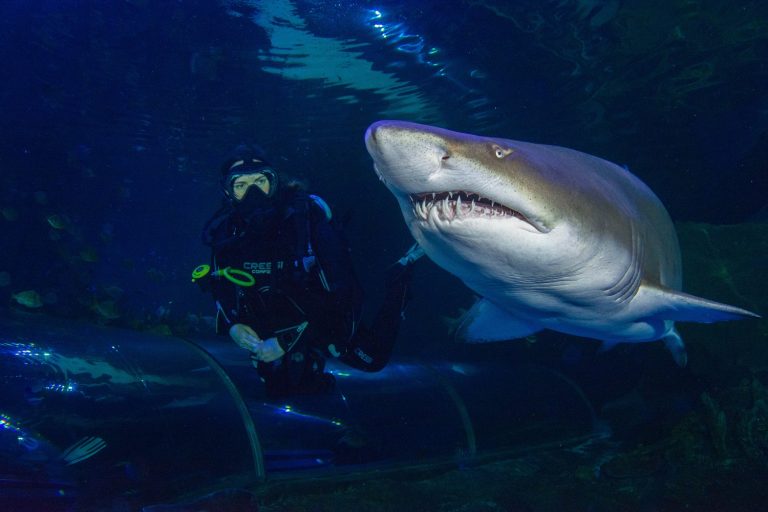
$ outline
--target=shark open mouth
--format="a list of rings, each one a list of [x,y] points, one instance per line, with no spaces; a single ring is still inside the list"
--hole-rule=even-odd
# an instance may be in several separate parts
[[[523,221],[538,231],[545,231],[521,213],[504,205],[474,193],[462,191],[453,191],[449,192],[413,194],[409,196],[416,217],[424,221],[428,220],[433,209],[439,219],[449,221],[457,219],[485,217],[498,218],[513,217]]]

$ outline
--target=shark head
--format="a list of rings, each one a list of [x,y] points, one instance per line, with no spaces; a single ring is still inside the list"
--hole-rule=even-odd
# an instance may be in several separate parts
[[[532,165],[524,143],[465,134],[434,127],[399,121],[380,121],[371,125],[366,132],[365,141],[379,177],[397,199],[406,222],[415,239],[435,262],[473,287],[471,282],[492,273],[494,283],[531,278],[537,274],[530,262],[537,262],[545,273],[550,265],[563,257],[562,251],[556,254],[550,250],[557,236],[563,235],[568,204],[551,200],[563,196],[563,184],[546,176],[548,171]],[[524,267],[526,275],[513,275]],[[509,273],[509,279],[499,278],[500,274]]]
[[[413,123],[398,121],[379,121],[368,128],[365,139],[367,148],[374,161],[374,167],[379,177],[400,202],[407,219],[429,224],[432,229],[447,229],[452,221],[466,221],[466,225],[456,223],[455,228],[482,229],[491,220],[505,222],[504,227],[540,234],[550,231],[553,220],[550,212],[536,204],[531,188],[526,186],[526,179],[520,173],[526,170],[520,166],[510,141],[481,137]],[[495,231],[500,225],[492,225]]]

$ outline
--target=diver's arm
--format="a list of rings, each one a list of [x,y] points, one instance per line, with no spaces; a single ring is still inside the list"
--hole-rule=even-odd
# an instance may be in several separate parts
[[[219,280],[212,288],[212,292],[216,300],[217,314],[217,329],[220,322],[224,332],[227,332],[234,342],[243,349],[253,352],[256,346],[264,341],[249,325],[241,322],[239,311],[239,298],[240,290],[224,280]]]
[[[217,334],[224,334],[229,333],[230,329],[236,324],[240,323],[240,291],[238,287],[216,272],[211,272],[209,290],[215,300],[216,310],[216,330]],[[219,256],[216,251],[213,251],[211,259],[211,267],[215,271],[219,270],[220,265]]]
[[[216,307],[217,330],[217,334],[221,334],[228,333],[233,326],[239,323],[238,301],[237,292],[230,283],[224,282],[215,276],[210,290],[214,298]]]
[[[323,319],[321,325],[315,326],[323,331],[326,342],[333,340],[338,350],[351,340],[358,327],[363,293],[355,272],[347,244],[342,238],[342,234],[324,216],[313,216],[311,239],[315,250],[319,276],[324,288],[328,294],[314,312],[317,317]]]

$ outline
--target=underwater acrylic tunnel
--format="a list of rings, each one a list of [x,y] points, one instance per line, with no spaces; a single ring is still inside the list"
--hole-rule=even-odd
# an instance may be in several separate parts
[[[309,480],[350,481],[393,472],[451,469],[538,446],[577,444],[593,435],[594,415],[590,404],[574,384],[549,369],[494,360],[468,362],[395,360],[380,373],[366,374],[328,362],[337,382],[334,394],[266,400],[262,383],[242,350],[223,339],[182,339],[84,324],[43,321],[39,316],[28,321],[0,319],[0,376],[3,390],[0,399],[0,507],[4,510],[174,510],[158,505],[178,503],[219,490],[244,489],[254,493],[271,485],[296,484]]]

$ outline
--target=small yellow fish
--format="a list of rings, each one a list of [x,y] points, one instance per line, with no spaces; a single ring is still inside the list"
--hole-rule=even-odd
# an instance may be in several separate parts
[[[62,216],[57,214],[53,214],[46,217],[48,224],[53,228],[58,230],[62,230],[66,228],[67,224],[66,219]]]
[[[12,295],[12,298],[18,303],[26,307],[31,308],[38,308],[42,307],[43,303],[41,298],[37,291],[33,290],[26,290]]]
[[[11,207],[5,207],[1,209],[0,208],[0,212],[4,218],[8,221],[14,221],[18,219],[18,211]]]
[[[113,299],[119,299],[123,295],[124,291],[121,287],[115,285],[104,287],[104,292]]]
[[[169,326],[165,324],[158,324],[148,328],[147,331],[153,334],[164,336],[172,336],[173,332]]]
[[[108,320],[113,320],[119,318],[121,316],[114,301],[112,300],[105,300],[103,301],[97,301],[93,303],[92,309],[102,318]]]
[[[82,260],[90,263],[97,262],[99,259],[98,255],[94,249],[90,248],[85,248],[79,252],[79,255]]]

